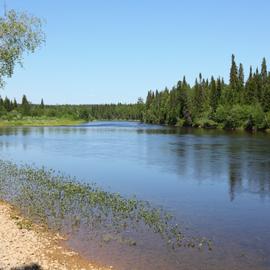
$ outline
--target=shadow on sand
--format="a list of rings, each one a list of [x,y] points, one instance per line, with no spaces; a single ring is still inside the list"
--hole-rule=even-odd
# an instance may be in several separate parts
[[[32,265],[28,265],[17,267],[12,268],[9,270],[42,270],[41,266],[40,266],[37,264],[30,264]]]

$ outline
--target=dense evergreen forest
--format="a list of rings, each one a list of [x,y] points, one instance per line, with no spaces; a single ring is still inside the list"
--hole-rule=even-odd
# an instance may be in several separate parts
[[[193,86],[186,81],[185,77],[180,81],[171,89],[166,88],[162,91],[149,91],[145,103],[140,97],[137,103],[133,104],[76,105],[45,105],[42,99],[40,104],[33,104],[27,100],[27,96],[23,96],[22,100],[19,104],[16,100],[11,100],[7,98],[0,98],[0,118],[3,120],[13,120],[22,119],[25,117],[39,117],[77,119],[81,119],[86,121],[97,119],[106,119],[139,120],[148,123],[163,124],[192,127],[215,128],[236,129],[234,128],[255,129],[263,130],[270,128],[270,72],[268,72],[265,57],[262,61],[261,68],[254,71],[250,68],[248,77],[245,81],[244,74],[243,64],[236,65],[234,54],[232,57],[230,72],[230,79],[227,85],[222,78],[204,79],[200,73]]]
[[[250,68],[247,80],[245,81],[243,65],[237,66],[234,55],[232,55],[232,59],[230,71],[230,79],[227,85],[222,78],[217,78],[211,77],[210,80],[202,78],[201,73],[193,86],[187,83],[185,77],[174,86],[171,90],[167,89],[160,91],[149,91],[146,100],[144,115],[144,121],[150,123],[168,124],[173,125],[212,128],[219,127],[231,129],[235,128],[256,129],[265,129],[270,128],[270,73],[268,72],[265,58],[263,59],[260,71],[258,68],[254,71]]]

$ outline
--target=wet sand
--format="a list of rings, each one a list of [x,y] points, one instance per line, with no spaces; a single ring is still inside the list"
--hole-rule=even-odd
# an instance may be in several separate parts
[[[77,253],[62,246],[60,242],[64,240],[60,235],[50,232],[41,226],[33,224],[29,221],[21,217],[15,209],[5,202],[0,201],[0,270],[17,269],[40,269],[49,270],[53,269],[66,270],[72,269],[73,270],[89,270],[102,270],[113,269],[110,267],[100,267],[84,259]]]

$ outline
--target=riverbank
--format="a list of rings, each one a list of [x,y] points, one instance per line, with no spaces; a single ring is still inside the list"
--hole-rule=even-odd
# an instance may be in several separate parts
[[[75,270],[79,269],[92,270],[106,270],[112,268],[102,268],[90,263],[81,257],[77,253],[62,246],[60,242],[64,240],[60,235],[49,232],[46,228],[34,224],[19,215],[15,208],[5,202],[0,201],[0,270],[15,269],[38,269],[49,270],[53,269],[66,270]],[[26,266],[30,266],[33,268],[26,268]]]
[[[85,120],[79,119],[80,120],[76,120],[65,118],[46,118],[42,117],[38,118],[32,117],[24,117],[26,118],[18,119],[6,120],[0,119],[0,127],[4,127],[21,126],[65,126],[76,125],[81,124],[85,122]]]

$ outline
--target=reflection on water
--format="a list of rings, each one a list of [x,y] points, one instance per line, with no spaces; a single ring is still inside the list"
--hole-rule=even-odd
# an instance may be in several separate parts
[[[134,122],[93,122],[85,125],[69,127],[0,128],[0,157],[54,168],[76,176],[84,181],[94,181],[104,188],[127,195],[135,194],[140,198],[152,201],[155,204],[164,206],[176,215],[180,223],[203,235],[213,239],[216,244],[215,251],[210,254],[196,254],[197,260],[191,259],[195,254],[182,250],[180,261],[154,245],[146,247],[137,247],[130,252],[114,246],[102,247],[91,245],[81,235],[71,238],[70,244],[83,252],[86,256],[112,262],[121,269],[125,269],[132,264],[135,269],[165,269],[162,261],[166,263],[166,269],[178,269],[180,264],[185,269],[220,269],[223,261],[226,269],[269,269],[270,239],[270,163],[270,135],[261,133],[255,134],[209,130],[191,130],[147,125]],[[125,254],[125,263],[121,254]],[[147,263],[151,262],[151,268]]]

